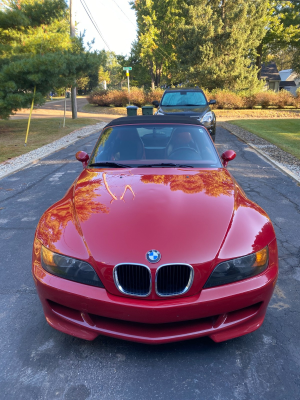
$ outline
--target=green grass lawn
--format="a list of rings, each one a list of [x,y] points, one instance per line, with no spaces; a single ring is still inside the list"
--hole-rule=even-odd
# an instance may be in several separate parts
[[[71,119],[66,119],[66,124],[65,128],[61,127],[63,122],[62,118],[42,118],[38,119],[32,119],[26,148],[24,145],[28,119],[12,120],[0,120],[0,162],[29,152],[64,136],[75,130],[88,125],[92,125],[97,123],[101,120],[94,118],[79,118],[75,120]]]
[[[300,120],[296,119],[278,119],[274,120],[268,119],[259,119],[255,120],[239,120],[227,121],[247,130],[277,146],[283,150],[287,152],[300,159]]]

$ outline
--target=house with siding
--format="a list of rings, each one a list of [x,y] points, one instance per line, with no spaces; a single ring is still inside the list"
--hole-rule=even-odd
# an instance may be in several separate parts
[[[300,78],[292,69],[288,69],[286,70],[279,71],[279,73],[281,78],[280,89],[284,89],[290,92],[295,95],[296,95],[296,91],[300,86]]]
[[[276,65],[274,61],[269,63],[263,63],[261,68],[260,79],[265,81],[265,84],[264,89],[267,90],[272,90],[276,92],[280,91],[280,86],[281,78]]]

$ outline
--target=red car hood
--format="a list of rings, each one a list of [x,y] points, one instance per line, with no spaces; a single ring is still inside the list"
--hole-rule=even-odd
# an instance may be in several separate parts
[[[62,200],[56,203],[44,213],[37,227],[36,236],[44,245],[53,251],[75,258],[85,260],[93,266],[110,294],[121,295],[113,281],[113,267],[119,263],[133,263],[146,264],[150,269],[154,280],[156,269],[159,265],[171,263],[187,263],[194,267],[194,282],[187,295],[193,295],[200,291],[215,266],[224,260],[242,256],[259,250],[267,245],[276,237],[269,218],[261,208],[247,198],[226,169],[215,169],[197,171],[170,168],[152,169],[139,169],[126,170],[84,170]],[[146,253],[153,248],[161,253],[161,261],[157,264],[150,264],[146,259]],[[157,295],[152,291],[149,299],[158,299]]]
[[[116,170],[108,170],[103,171],[85,170],[80,176],[74,189],[74,205],[85,243],[95,261],[113,266],[118,263],[127,262],[148,264],[145,256],[150,249],[157,249],[161,254],[160,264],[173,263],[199,264],[214,260],[224,239],[233,214],[235,185],[230,175],[225,169],[205,170],[200,171],[163,168],[159,170],[149,169]]]

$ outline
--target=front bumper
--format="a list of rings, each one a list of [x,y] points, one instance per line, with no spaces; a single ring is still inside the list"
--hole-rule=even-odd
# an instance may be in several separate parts
[[[270,267],[262,274],[250,279],[218,287],[203,290],[197,295],[186,297],[157,300],[138,299],[112,295],[103,289],[85,285],[62,279],[47,273],[36,261],[33,265],[33,275],[39,296],[42,303],[46,319],[51,326],[60,331],[83,339],[92,340],[99,335],[105,335],[127,340],[152,344],[156,344],[184,340],[204,336],[210,336],[214,341],[219,342],[240,336],[258,329],[262,323],[276,283],[278,271],[277,265]]]

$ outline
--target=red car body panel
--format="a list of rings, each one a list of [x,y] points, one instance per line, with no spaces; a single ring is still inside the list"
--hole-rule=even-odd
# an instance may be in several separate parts
[[[216,341],[225,340],[251,332],[261,325],[276,282],[278,271],[277,247],[273,226],[267,214],[256,204],[250,201],[225,168],[213,169],[184,169],[168,168],[96,169],[85,169],[63,198],[48,209],[42,217],[37,227],[33,255],[33,275],[47,320],[54,328],[75,336],[91,340],[100,334],[147,343],[161,343],[207,335]],[[269,265],[266,271],[255,277],[234,283],[207,289],[202,289],[215,266],[225,260],[243,256],[260,250],[269,245]],[[104,289],[73,282],[51,275],[42,268],[40,257],[41,244],[55,252],[86,261],[92,265],[104,285]],[[192,265],[194,272],[193,284],[187,293],[165,299],[158,296],[154,289],[155,273],[159,265],[169,263],[184,263]],[[121,293],[115,285],[112,272],[115,265],[123,262],[147,265],[151,271],[153,288],[149,296],[143,299]],[[157,249],[163,256],[158,264],[150,264],[145,256],[150,249]]]
[[[267,306],[272,295],[277,278],[277,252],[276,239],[269,244],[270,254],[269,266],[265,272],[253,278],[222,286],[203,290],[197,295],[151,301],[112,295],[104,289],[84,285],[59,278],[48,273],[41,267],[39,253],[40,243],[36,241],[33,262],[33,272],[39,296],[42,302],[47,321],[52,326],[61,331],[84,339],[91,340],[102,334],[118,338],[152,344],[157,344],[194,338],[208,335],[216,342],[226,340],[249,333],[259,328],[263,322]]]

